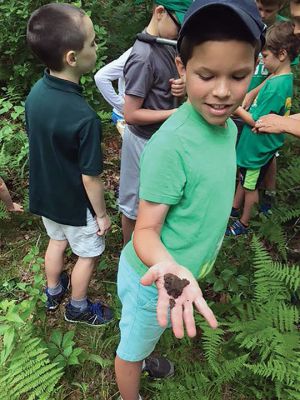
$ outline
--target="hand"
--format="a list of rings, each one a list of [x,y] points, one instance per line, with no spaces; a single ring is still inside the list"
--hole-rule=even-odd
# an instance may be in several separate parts
[[[171,87],[171,92],[173,96],[178,97],[184,97],[186,93],[185,84],[182,78],[176,79],[173,78],[169,80]]]
[[[17,203],[15,203],[13,202],[11,207],[9,207],[6,209],[10,212],[22,212],[24,211],[23,206]]]
[[[284,117],[274,114],[270,114],[261,117],[257,120],[255,125],[254,130],[259,133],[274,133],[279,134],[284,132],[284,128],[282,126],[283,119]]]
[[[157,318],[160,326],[165,327],[168,322],[168,311],[170,307],[170,298],[164,286],[164,274],[171,273],[182,279],[184,278],[189,280],[190,282],[183,290],[182,294],[175,300],[176,304],[171,310],[171,322],[174,335],[178,338],[182,338],[184,335],[184,324],[186,329],[188,336],[193,337],[196,335],[196,328],[193,313],[193,304],[206,320],[211,327],[215,329],[218,326],[217,321],[212,311],[207,304],[203,297],[200,287],[190,271],[184,267],[172,262],[162,262],[150,267],[146,274],[141,279],[141,284],[148,286],[154,283],[156,284],[158,291]]]
[[[104,215],[100,217],[96,217],[97,222],[99,227],[99,231],[96,233],[100,236],[102,236],[106,234],[109,230],[111,226],[111,221],[109,215],[105,213]]]

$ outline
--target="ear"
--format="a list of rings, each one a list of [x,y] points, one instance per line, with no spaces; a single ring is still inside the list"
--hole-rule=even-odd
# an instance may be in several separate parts
[[[156,17],[157,20],[161,20],[163,17],[165,13],[165,8],[161,5],[159,5],[155,7],[154,13]]]
[[[186,79],[186,68],[183,63],[180,57],[178,55],[175,59],[175,61],[177,69],[179,75],[183,80],[185,83]]]
[[[66,53],[64,59],[65,57],[65,61],[68,66],[75,67],[76,65],[76,54],[74,50],[71,50]]]
[[[278,58],[281,62],[283,62],[287,59],[288,55],[286,50],[285,49],[281,49],[279,53]]]

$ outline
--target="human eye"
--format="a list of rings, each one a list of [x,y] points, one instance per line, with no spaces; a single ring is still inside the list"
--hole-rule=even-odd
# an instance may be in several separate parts
[[[198,76],[201,80],[206,81],[208,81],[214,78],[213,77],[212,75],[201,74],[198,74]]]
[[[241,75],[243,76],[236,75],[238,76],[233,76],[233,79],[237,81],[241,81],[245,79],[248,75]]]

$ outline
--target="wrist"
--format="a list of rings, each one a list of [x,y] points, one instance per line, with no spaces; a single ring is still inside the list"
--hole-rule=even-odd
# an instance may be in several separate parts
[[[107,217],[107,212],[105,211],[106,212],[99,214],[101,215],[96,214],[96,217],[100,219],[102,219],[106,217]]]

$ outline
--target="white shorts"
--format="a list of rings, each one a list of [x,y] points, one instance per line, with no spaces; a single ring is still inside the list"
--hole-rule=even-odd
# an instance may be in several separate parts
[[[74,254],[80,257],[86,257],[86,258],[99,256],[105,250],[105,240],[103,236],[96,235],[99,229],[96,219],[92,216],[91,212],[87,210],[87,226],[71,226],[57,223],[43,216],[42,219],[48,235],[51,239],[60,241],[67,240]]]

